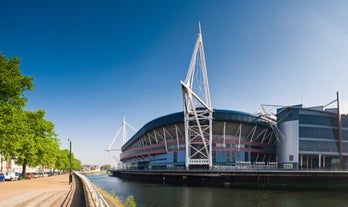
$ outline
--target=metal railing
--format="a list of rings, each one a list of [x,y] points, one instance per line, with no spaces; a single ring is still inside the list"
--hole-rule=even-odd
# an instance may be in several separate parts
[[[78,176],[78,177],[82,183],[84,189],[86,201],[86,205],[88,206],[95,207],[109,207],[108,203],[106,202],[104,198],[101,194],[97,189],[93,183],[86,177],[77,172],[74,172],[75,175]]]

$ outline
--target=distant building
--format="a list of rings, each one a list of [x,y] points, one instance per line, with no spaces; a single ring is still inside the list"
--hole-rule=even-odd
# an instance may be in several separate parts
[[[0,161],[1,159],[0,166],[0,172],[22,172],[22,168],[23,169],[21,165],[17,165],[16,162],[16,158],[8,159],[6,161],[4,156],[0,154]],[[39,167],[39,166],[31,168],[32,167],[27,166],[26,168],[26,172],[41,172],[43,171],[42,167]]]
[[[302,104],[278,109],[277,118],[277,124],[284,136],[277,145],[278,155],[278,163],[281,168],[293,168],[295,169],[318,168],[336,169],[348,167],[348,116],[340,114],[339,117],[337,109],[324,109],[324,107],[314,107],[304,108]]]
[[[19,172],[20,169],[22,169],[22,167],[17,165],[16,166],[15,159],[7,159],[6,161],[4,156],[0,154],[0,161],[1,159],[0,166],[0,171],[2,172],[11,171],[15,172]]]
[[[83,171],[100,171],[100,166],[98,165],[83,165]]]

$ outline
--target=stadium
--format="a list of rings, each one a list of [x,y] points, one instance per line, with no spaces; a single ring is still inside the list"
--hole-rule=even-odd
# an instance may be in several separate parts
[[[188,71],[185,81],[181,81],[182,92],[184,103],[184,111],[164,116],[151,121],[144,126],[129,140],[122,147],[120,157],[123,169],[168,169],[172,168],[181,169],[203,169],[226,168],[241,167],[252,164],[269,165],[276,162],[276,147],[275,149],[276,138],[275,121],[266,120],[262,117],[238,111],[213,109],[211,104],[201,30],[199,25],[196,41]]]
[[[119,163],[117,169],[143,170],[186,169],[222,170],[249,169],[325,169],[332,170],[348,168],[348,115],[340,113],[339,96],[337,91],[337,99],[326,105],[306,108],[302,105],[286,106],[269,105],[262,107],[263,112],[256,115],[238,111],[230,110],[213,109],[211,103],[200,24],[196,41],[186,78],[181,84],[183,99],[184,111],[160,117],[147,123],[126,142],[124,135],[122,149],[119,158],[115,158]],[[333,102],[337,102],[337,108],[327,108]],[[112,153],[111,147],[115,140],[116,136],[107,150]],[[277,110],[275,114],[267,106]],[[125,120],[123,127],[125,130]]]
[[[215,109],[213,114],[212,135],[213,133],[212,146],[212,157],[213,165],[223,167],[241,165],[247,165],[253,163],[267,164],[275,162],[275,145],[276,137],[269,122],[263,121],[258,117],[244,112],[225,110],[219,110]],[[139,130],[122,148],[122,152],[120,158],[122,162],[127,168],[140,169],[152,169],[185,168],[185,163],[186,149],[185,140],[184,113],[180,112],[161,117],[151,121]],[[200,168],[205,166],[196,166]]]

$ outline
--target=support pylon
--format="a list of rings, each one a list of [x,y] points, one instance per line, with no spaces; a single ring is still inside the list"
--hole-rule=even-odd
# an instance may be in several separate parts
[[[181,81],[184,106],[185,128],[186,161],[185,162],[186,169],[206,167],[212,168],[212,121],[213,109],[211,105],[210,95],[206,67],[202,36],[200,23],[199,22],[198,32],[193,52],[185,82]]]
[[[127,139],[127,127],[131,129],[135,132],[137,131],[135,128],[126,122],[125,118],[123,118],[122,126],[119,129],[115,135],[108,148],[106,151],[109,152],[112,157],[112,160],[115,168],[117,168],[119,163],[120,163],[119,153],[116,152],[121,152],[121,147],[126,143]],[[117,139],[121,131],[122,131],[122,146],[118,146],[118,148],[112,148],[112,147]]]

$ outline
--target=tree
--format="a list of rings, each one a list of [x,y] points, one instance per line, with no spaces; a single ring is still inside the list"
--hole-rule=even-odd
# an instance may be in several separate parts
[[[55,164],[55,169],[62,170],[68,170],[70,166],[69,154],[70,154],[69,150],[65,149],[64,150],[60,150],[57,154]]]
[[[16,57],[8,59],[0,54],[0,103],[17,107],[24,107],[27,100],[23,95],[26,90],[33,90],[32,77],[24,76],[21,74],[19,68],[20,60]]]
[[[21,134],[25,132],[25,118],[22,110],[27,100],[23,95],[25,91],[33,90],[32,77],[24,76],[20,73],[19,66],[20,60],[16,57],[8,59],[0,53],[0,153],[4,155],[7,158],[12,155],[14,155],[18,147],[19,141],[21,137]]]
[[[127,197],[126,200],[126,207],[136,207],[136,203],[133,196],[131,195]]]
[[[25,119],[23,112],[21,109],[17,109],[13,107],[6,105],[0,105],[0,154],[4,155],[6,159],[11,156],[15,156],[17,151],[20,146],[21,139],[26,130],[26,126]]]
[[[39,141],[37,145],[38,149],[38,156],[37,165],[40,165],[52,168],[55,166],[55,161],[57,158],[56,156],[60,149],[59,148],[59,142],[57,138],[53,137],[44,137],[46,138],[41,138],[41,143],[39,139]]]
[[[72,169],[75,170],[81,170],[82,168],[81,161],[75,158],[73,153],[72,156]]]
[[[54,131],[54,127],[53,123],[45,119],[44,118],[45,113],[42,109],[35,112],[28,111],[24,111],[26,124],[24,125],[24,129],[22,135],[18,149],[16,151],[17,160],[17,164],[21,164],[23,168],[22,174],[25,175],[26,171],[26,166],[36,166],[40,165],[45,166],[54,166],[56,157],[56,154],[59,150],[59,144],[58,140]]]
[[[22,110],[28,100],[24,96],[24,92],[28,91],[33,89],[32,77],[22,75],[19,69],[20,60],[15,57],[8,59],[0,53],[0,154],[4,155],[6,159],[12,156],[17,157],[17,164],[21,164],[23,168],[22,174],[25,175],[26,166],[36,166],[40,165],[60,169],[70,169],[70,155],[68,150],[59,150],[59,143],[54,130],[54,124],[44,118],[45,113],[42,109],[34,112]],[[72,156],[72,161],[73,169],[81,169],[81,162]]]
[[[111,166],[108,164],[104,165],[100,168],[102,169],[100,170],[107,171],[111,170]]]
[[[67,149],[63,149],[65,150],[60,150],[60,151],[57,156],[57,158],[55,164],[55,169],[66,171],[68,171],[70,168],[70,151]],[[79,160],[75,158],[73,152],[72,155],[72,169],[75,170],[80,170],[82,167],[80,160]]]

